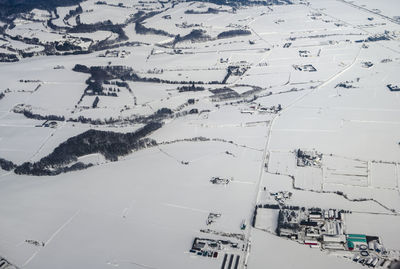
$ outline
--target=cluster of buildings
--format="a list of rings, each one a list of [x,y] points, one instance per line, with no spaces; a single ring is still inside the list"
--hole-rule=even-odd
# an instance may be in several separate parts
[[[218,184],[227,185],[230,181],[231,180],[223,178],[217,177],[211,177],[213,178],[209,181],[213,184]]]
[[[342,219],[342,212],[334,209],[324,210],[320,209],[310,210],[303,208],[301,210],[281,209],[279,213],[277,232],[279,236],[285,236],[304,244],[313,247],[320,247],[326,249],[332,249],[345,250],[346,237],[344,233],[344,227]]]
[[[206,221],[206,225],[209,225],[215,222],[217,218],[218,218],[222,215],[218,213],[209,213],[209,214]]]
[[[204,237],[195,237],[189,251],[192,256],[202,258],[216,259],[217,263],[221,260],[221,269],[237,269],[243,260],[243,254],[249,249],[249,244],[244,233],[242,232],[238,233],[226,232],[208,228],[213,225],[221,216],[221,214],[212,212],[208,214],[206,221],[207,229],[200,229],[200,233],[204,234]],[[240,224],[240,228],[243,232],[247,227],[247,223],[246,219],[243,219]]]
[[[82,37],[78,37],[67,34],[68,35],[63,35],[63,40],[60,40],[57,44],[60,46],[64,46],[68,47],[71,46],[71,50],[74,45],[74,47],[78,47],[82,50],[86,50],[89,48],[93,41],[90,39]]]
[[[388,269],[392,262],[389,258],[388,252],[385,248],[381,243],[379,237],[375,236],[370,236],[362,234],[346,234],[347,243],[347,247],[349,251],[355,252],[354,256],[353,261],[369,267],[381,266]]]
[[[196,237],[193,242],[192,247],[190,250],[190,253],[195,253],[199,256],[210,257],[217,258],[218,256],[218,251],[222,249],[220,243],[217,241],[212,239],[204,238],[200,238]]]
[[[35,246],[39,246],[44,247],[45,245],[45,243],[44,242],[40,242],[36,240],[27,239],[29,240],[25,240],[25,242],[31,244]]]
[[[240,247],[238,243],[233,242],[229,240],[221,240],[206,238],[202,238],[196,237],[193,242],[192,246],[189,252],[201,257],[216,258],[223,255],[221,265],[221,269],[236,269],[239,267],[242,255],[241,251],[243,251]]]
[[[369,68],[373,66],[373,63],[369,61],[365,62],[362,62],[362,67],[367,68]]]
[[[326,210],[317,208],[315,209],[308,209],[303,208],[299,209],[281,209],[279,213],[277,230],[277,234],[282,237],[287,237],[300,243],[315,248],[319,248],[325,250],[342,252],[346,256],[353,255],[353,261],[369,267],[377,267],[382,266],[387,268],[392,262],[388,252],[383,246],[379,237],[362,234],[347,234],[344,228],[343,211],[332,209]]]
[[[106,50],[106,52],[99,54],[98,57],[102,57],[121,58],[125,58],[128,54],[129,56],[130,52],[125,50],[119,51],[121,50]]]
[[[293,67],[295,70],[309,72],[315,72],[317,71],[315,67],[313,65],[309,64],[305,65],[293,65]]]
[[[299,50],[299,56],[302,57],[309,57],[310,55],[310,51],[306,50]]]
[[[279,191],[281,192],[270,193],[280,205],[284,205],[286,201],[287,200],[291,198],[292,194],[291,192],[285,191]]]
[[[262,113],[266,113],[277,114],[280,110],[281,112],[282,108],[281,104],[279,104],[275,106],[267,107],[261,106],[261,104],[251,104],[249,107],[249,109],[245,109],[241,110],[241,113],[244,114],[248,113],[249,114],[254,114],[255,112]]]
[[[297,166],[301,167],[310,166],[317,167],[321,167],[322,163],[322,153],[319,153],[315,151],[307,151],[299,149],[296,151],[297,165]]]

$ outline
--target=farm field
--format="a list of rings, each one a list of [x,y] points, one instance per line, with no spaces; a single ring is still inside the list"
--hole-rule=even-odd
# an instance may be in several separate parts
[[[128,1],[66,0],[56,4],[45,1],[32,2],[21,0],[20,6],[0,2],[0,252],[0,268],[125,268],[150,269],[219,268],[223,269],[294,268],[394,268],[400,259],[400,188],[400,7],[396,0],[262,0]]]

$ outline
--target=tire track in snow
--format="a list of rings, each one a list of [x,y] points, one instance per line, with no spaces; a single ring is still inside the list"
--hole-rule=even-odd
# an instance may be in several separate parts
[[[65,222],[54,232],[46,242],[44,242],[44,245],[42,249],[45,248],[67,225],[79,214],[81,210],[79,210],[76,212]],[[27,265],[38,255],[41,250],[41,249],[39,249],[29,257],[21,267],[25,267]]]

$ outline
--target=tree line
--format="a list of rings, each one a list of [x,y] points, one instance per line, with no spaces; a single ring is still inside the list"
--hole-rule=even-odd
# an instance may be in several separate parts
[[[65,172],[84,169],[93,165],[91,164],[85,164],[81,162],[77,162],[79,157],[95,153],[101,153],[108,161],[117,161],[118,157],[126,155],[132,152],[149,146],[153,146],[157,144],[155,140],[144,138],[151,133],[162,127],[162,123],[156,122],[151,122],[135,132],[127,133],[120,133],[108,131],[101,131],[92,129],[76,136],[70,138],[55,148],[53,152],[34,163],[26,162],[21,165],[17,166],[6,160],[0,158],[0,165],[5,167],[10,170],[14,169],[15,174],[21,174],[41,176],[46,175],[56,175]],[[67,166],[73,163],[73,165]]]

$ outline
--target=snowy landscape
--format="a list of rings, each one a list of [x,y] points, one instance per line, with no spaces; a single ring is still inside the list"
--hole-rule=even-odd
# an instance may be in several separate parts
[[[0,269],[89,268],[207,269],[310,268],[400,268],[400,51],[400,2],[395,0],[55,0],[0,0],[0,210]]]

